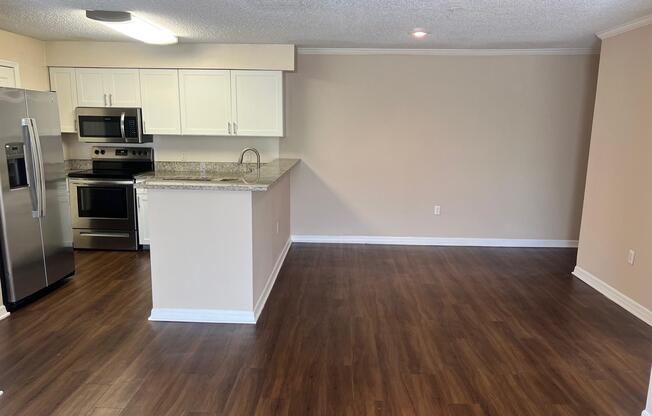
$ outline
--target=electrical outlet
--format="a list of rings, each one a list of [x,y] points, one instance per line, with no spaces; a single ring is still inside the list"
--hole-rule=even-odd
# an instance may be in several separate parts
[[[439,205],[435,205],[433,211],[434,215],[440,215],[441,213],[441,206]]]
[[[627,259],[628,264],[633,265],[635,261],[635,251],[631,249],[629,249]]]

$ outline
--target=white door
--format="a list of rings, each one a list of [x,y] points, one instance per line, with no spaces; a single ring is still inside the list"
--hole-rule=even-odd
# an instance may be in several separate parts
[[[15,68],[7,66],[0,66],[0,87],[17,87],[16,73]]]
[[[77,90],[78,106],[85,107],[105,107],[109,106],[108,101],[108,96],[105,90],[105,70],[100,69],[82,68],[78,68],[76,71],[76,78]]]
[[[233,106],[232,110],[235,133],[240,136],[264,136],[281,137],[284,133],[283,110],[283,83],[281,71],[231,71]]]
[[[179,81],[181,112],[181,126],[183,134],[196,135],[228,135],[231,118],[231,87],[229,71],[223,70],[179,70]]]
[[[141,97],[139,75],[139,69],[105,69],[104,84],[105,91],[108,95],[108,105],[111,107],[141,107]]]
[[[181,134],[180,108],[179,95],[178,70],[174,69],[140,69],[140,83],[144,129],[145,134]]]
[[[148,197],[146,189],[136,189],[137,203],[138,232],[139,244],[144,245],[149,245],[150,243],[149,233],[148,216]]]
[[[59,112],[61,132],[75,132],[75,109],[77,105],[76,78],[74,68],[50,68],[50,90],[56,92]]]

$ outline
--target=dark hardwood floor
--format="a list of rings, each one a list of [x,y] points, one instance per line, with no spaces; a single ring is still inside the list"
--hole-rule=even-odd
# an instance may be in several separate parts
[[[56,291],[0,321],[0,399],[0,415],[379,415],[516,416],[539,415],[579,415],[638,416],[644,407],[652,354],[652,329],[570,275],[575,261],[574,249],[522,249],[293,244],[258,325],[159,323],[146,321],[151,307],[148,253],[77,252],[77,275]]]

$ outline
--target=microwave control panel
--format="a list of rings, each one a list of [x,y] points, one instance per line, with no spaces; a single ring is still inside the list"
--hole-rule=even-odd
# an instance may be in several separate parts
[[[133,117],[126,117],[124,126],[125,128],[125,136],[129,138],[138,138],[137,118]]]

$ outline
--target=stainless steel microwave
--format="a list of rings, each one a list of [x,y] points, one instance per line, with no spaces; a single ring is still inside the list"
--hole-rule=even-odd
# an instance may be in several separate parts
[[[144,134],[143,130],[142,113],[141,108],[120,108],[112,107],[108,108],[100,107],[76,107],[76,121],[79,140],[83,142],[98,143],[137,143],[152,142],[152,136]]]

